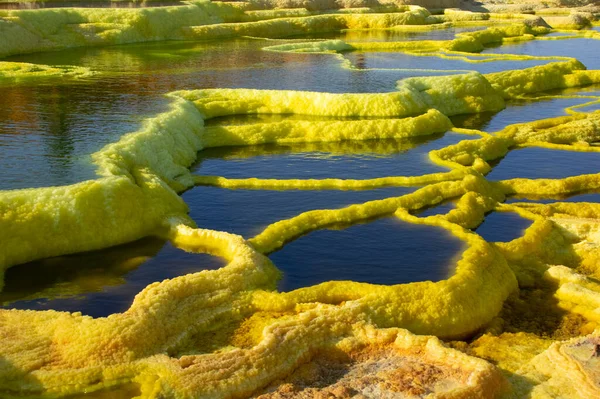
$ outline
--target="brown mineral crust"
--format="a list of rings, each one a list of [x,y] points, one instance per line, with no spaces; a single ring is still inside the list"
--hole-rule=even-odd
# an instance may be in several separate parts
[[[489,365],[489,369],[494,371],[484,379],[472,377],[478,373],[459,363],[440,361],[429,356],[429,349],[417,346],[413,349],[400,349],[391,344],[383,347],[367,348],[348,354],[339,350],[322,351],[305,364],[299,367],[288,377],[271,385],[255,398],[260,399],[313,398],[325,399],[334,398],[420,398],[426,397],[443,398],[479,398],[490,397],[501,392],[502,380],[499,373],[493,366]],[[477,380],[477,386],[468,387],[473,380]],[[493,390],[486,390],[491,385],[495,386]],[[442,349],[446,351],[456,352],[447,348]]]

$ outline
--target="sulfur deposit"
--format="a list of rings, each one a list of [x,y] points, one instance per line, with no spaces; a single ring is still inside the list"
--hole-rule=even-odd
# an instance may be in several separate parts
[[[342,56],[349,52],[396,52],[440,60],[459,59],[474,64],[504,60],[541,61],[539,66],[486,74],[467,72],[402,79],[386,93],[331,93],[283,90],[231,89],[178,90],[167,94],[170,109],[146,120],[142,126],[92,155],[98,178],[71,185],[0,192],[0,289],[5,270],[33,260],[106,248],[151,236],[161,237],[182,251],[211,254],[227,260],[226,266],[152,283],[141,290],[127,311],[96,319],[79,313],[0,309],[0,396],[56,398],[96,394],[111,397],[175,398],[430,397],[442,398],[547,397],[591,398],[598,395],[600,296],[600,204],[538,201],[600,190],[600,173],[556,179],[487,179],[496,162],[514,150],[530,147],[599,153],[600,111],[584,111],[600,101],[600,95],[554,95],[552,91],[600,84],[600,73],[572,58],[478,53],[489,46],[525,41],[599,39],[598,31],[576,31],[571,23],[563,33],[530,21],[536,17],[451,10],[436,15],[418,6],[337,10],[297,9],[257,10],[247,4],[198,1],[183,6],[141,9],[50,9],[0,12],[0,56],[73,47],[166,40],[213,39],[242,36],[275,37],[343,30],[442,29],[459,26],[482,26],[482,30],[463,33],[451,40],[360,42],[336,40],[289,40],[266,47],[263,51],[317,53],[341,59],[340,68],[358,69]],[[330,281],[284,293],[275,287],[282,273],[267,255],[303,235],[338,224],[349,225],[391,215],[411,224],[436,226],[465,243],[449,279],[383,286],[351,281]],[[430,160],[446,171],[421,175],[383,176],[371,179],[240,179],[195,174],[190,171],[199,151],[214,147],[336,142],[425,137],[452,131],[466,139],[429,153]],[[395,186],[415,186],[412,193],[339,208],[311,210],[272,224],[252,238],[196,227],[180,194],[197,185],[256,190],[361,190]],[[510,125],[495,133],[453,126],[452,116],[502,111],[509,101],[537,97],[586,99],[585,104],[568,108],[566,116]],[[0,82],[5,85],[88,78],[96,72],[82,67],[39,65],[0,61]],[[515,213],[532,222],[522,236],[509,242],[488,242],[473,230],[492,212]],[[214,118],[254,114],[292,115],[296,118],[236,125],[204,122]],[[417,211],[454,200],[457,206],[443,214],[419,217]],[[510,196],[532,201],[505,202]]]

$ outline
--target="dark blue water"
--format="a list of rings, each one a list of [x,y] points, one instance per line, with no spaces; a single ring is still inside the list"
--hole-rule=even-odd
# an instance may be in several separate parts
[[[355,191],[331,190],[289,190],[285,191],[263,190],[230,190],[213,187],[197,187],[183,194],[184,199],[191,209],[190,215],[199,227],[230,232],[250,238],[264,230],[267,226],[280,220],[292,218],[304,212],[319,209],[336,209],[369,201],[399,196],[412,192],[416,188],[404,187],[390,187],[373,190]]]
[[[218,174],[231,178],[257,177],[262,178],[345,178],[366,179],[384,176],[417,175],[448,170],[432,163],[427,156],[429,151],[475,137],[448,133],[441,138],[415,141],[395,141],[389,140],[358,143],[333,143],[314,146],[263,146],[226,148],[203,151],[198,164],[194,169],[195,173],[210,175]],[[196,187],[183,194],[183,199],[190,205],[192,217],[200,227],[232,232],[248,238],[257,234],[271,223],[296,216],[303,212],[318,209],[334,209],[373,200],[399,196],[415,190],[411,187],[391,187],[372,190],[289,190],[285,191],[236,189],[232,190],[210,187]]]
[[[331,280],[348,280],[388,285],[420,281],[438,281],[448,278],[453,272],[456,261],[464,249],[463,242],[452,236],[442,228],[429,226],[409,224],[393,217],[387,217],[368,223],[314,231],[289,243],[280,250],[271,254],[270,258],[285,274],[278,287],[283,292]]]
[[[310,179],[336,178],[349,179],[368,179],[389,176],[416,176],[431,173],[448,171],[448,169],[432,163],[429,159],[428,152],[465,140],[473,140],[477,136],[447,133],[441,137],[437,135],[417,139],[395,140],[374,140],[359,142],[327,143],[311,145],[276,146],[272,145],[245,147],[230,147],[205,150],[200,154],[198,165],[192,169],[196,174],[207,175],[218,175],[231,178],[247,178]]]
[[[5,275],[5,288],[0,294],[0,301],[4,308],[30,309],[43,310],[51,309],[74,312],[80,311],[84,314],[97,317],[125,311],[131,304],[136,294],[152,283],[203,270],[214,270],[226,264],[224,259],[205,254],[191,254],[175,248],[170,244],[156,238],[147,238],[132,243],[99,251],[58,257],[33,262],[8,269]]]
[[[523,218],[516,213],[512,212],[492,212],[486,216],[482,224],[473,230],[488,242],[508,242],[521,237],[526,229],[532,224],[531,220]]]
[[[203,151],[194,170],[198,174],[212,175],[218,174],[231,178],[257,177],[262,178],[346,178],[365,179],[388,176],[425,174],[448,170],[432,163],[427,156],[429,151],[475,137],[448,133],[441,138],[404,141],[387,140],[358,143],[333,143],[314,146],[262,146],[225,148]],[[271,223],[296,216],[303,212],[318,209],[334,209],[373,200],[399,196],[414,191],[413,187],[391,187],[372,190],[290,190],[284,191],[270,190],[224,189],[213,187],[196,187],[183,194],[183,199],[190,205],[192,217],[200,227],[232,232],[249,238],[259,233]]]
[[[528,148],[512,150],[499,162],[487,176],[488,180],[502,180],[516,178],[528,178],[532,179],[541,178],[563,178],[583,174],[600,173],[600,153],[579,152],[541,148],[530,147]]]
[[[424,217],[436,215],[443,215],[448,213],[456,208],[456,200],[449,200],[442,202],[436,206],[427,207],[413,212],[411,212],[415,215],[420,217]]]

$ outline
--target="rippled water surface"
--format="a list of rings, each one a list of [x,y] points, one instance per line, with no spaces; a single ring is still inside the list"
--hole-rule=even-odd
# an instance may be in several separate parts
[[[239,39],[219,42],[167,42],[78,49],[18,56],[7,60],[54,65],[77,65],[91,68],[95,75],[75,81],[51,81],[1,86],[0,129],[0,190],[70,184],[95,177],[89,155],[126,133],[138,130],[143,120],[167,109],[169,102],[163,95],[174,90],[208,88],[250,88],[307,90],[333,92],[394,92],[396,81],[404,77],[443,74],[456,70],[476,70],[484,73],[543,64],[548,61],[511,61],[478,63],[393,53],[351,53],[343,55],[356,69],[342,68],[341,57],[325,54],[298,54],[267,52],[260,49],[275,42],[257,39]],[[456,260],[464,249],[463,243],[437,228],[407,224],[388,214],[378,219],[351,226],[333,226],[298,237],[268,256],[285,274],[278,287],[282,290],[290,290],[330,280],[349,280],[385,284],[444,279],[451,274]],[[148,284],[188,273],[223,267],[225,260],[212,256],[185,253],[158,239],[150,238],[102,251],[41,260],[9,269],[0,301],[6,307],[79,311],[96,317],[126,310],[136,294]],[[271,145],[214,149],[201,152],[193,173],[234,178],[341,178],[364,179],[388,176],[406,176],[448,171],[428,160],[429,151],[475,137],[448,133],[415,140],[384,140],[306,145]],[[408,194],[419,187],[387,187],[370,190],[275,190],[227,189],[200,185],[181,194],[198,226],[253,237],[271,224],[314,209],[331,209]],[[494,165],[488,179],[559,177],[599,172],[600,160],[597,154],[528,148],[515,150]],[[586,98],[566,98],[555,99],[541,98],[509,102],[505,111],[452,117],[454,125],[497,132],[507,125],[566,114],[563,108],[584,103]],[[488,49],[484,52],[576,56],[590,68],[599,68],[600,41],[573,39],[556,41],[530,42]],[[458,33],[482,28],[463,28],[411,33],[398,31],[346,32],[308,37],[356,41],[450,40]],[[519,237],[530,222],[512,213],[491,213],[475,231],[490,241],[507,241]],[[262,117],[220,118],[207,124],[272,122],[273,118]],[[421,217],[453,210],[455,201],[414,212]],[[599,201],[598,193],[583,193],[565,200]],[[573,90],[559,94],[592,95],[600,90],[596,87]],[[509,201],[528,201],[512,197]]]

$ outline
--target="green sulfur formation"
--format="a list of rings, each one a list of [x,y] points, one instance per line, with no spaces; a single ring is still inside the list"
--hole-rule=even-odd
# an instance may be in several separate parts
[[[13,83],[18,83],[32,79],[64,77],[71,78],[91,77],[94,74],[87,68],[82,67],[60,66],[50,66],[25,63],[7,62],[0,62],[0,84]]]
[[[428,24],[433,22],[428,11],[419,7],[404,8],[401,12],[389,14],[340,13],[282,18],[268,12],[247,14],[234,3],[211,2],[206,0],[200,0],[184,6],[131,9],[97,9],[77,8],[0,11],[0,57],[37,51],[53,50],[73,47],[169,40],[196,39],[211,39],[236,36],[289,35],[319,31],[333,31],[344,29],[385,28],[398,25]],[[241,22],[249,19],[258,21],[252,22]]]

